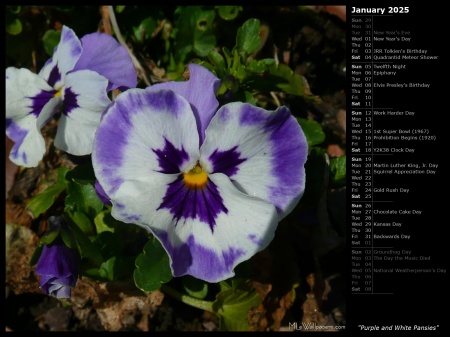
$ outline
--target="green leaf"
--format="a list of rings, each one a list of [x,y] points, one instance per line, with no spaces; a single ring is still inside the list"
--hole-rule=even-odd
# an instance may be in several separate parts
[[[172,279],[172,275],[169,263],[169,258],[166,252],[160,243],[156,238],[151,238],[144,247],[143,252],[136,258],[134,276],[135,283],[138,288],[145,292],[157,291],[161,286],[161,284],[166,283]]]
[[[330,162],[330,167],[332,182],[338,186],[342,186],[346,184],[346,156],[345,154],[341,156],[336,158],[332,158]]]
[[[66,177],[67,180],[75,182],[79,184],[91,184],[93,185],[96,180],[96,177],[93,168],[92,164],[89,160],[89,162],[79,165],[74,168],[69,172],[68,173]]]
[[[116,257],[113,257],[102,263],[99,269],[99,275],[102,277],[111,281],[115,281],[114,268],[116,260]]]
[[[238,52],[234,49],[233,55],[233,59],[232,63],[233,63],[230,73],[233,76],[241,82],[243,81],[246,76],[245,66],[241,63],[241,59],[239,56]]]
[[[257,106],[257,101],[253,95],[253,94],[247,91],[244,92],[245,98],[245,102],[249,103],[255,106]]]
[[[89,240],[88,236],[82,231],[74,221],[72,214],[66,213],[62,215],[68,224],[77,243],[79,252],[82,258],[86,257],[94,263],[99,266],[104,260],[99,248],[95,244]]]
[[[302,77],[294,72],[290,67],[284,64],[272,64],[269,69],[270,78],[276,81],[276,87],[285,92],[293,95],[302,96],[306,95],[306,91]]]
[[[43,248],[44,248],[43,245],[39,245],[34,251],[31,258],[30,259],[29,264],[30,266],[34,266],[38,261],[42,252]]]
[[[220,281],[219,284],[221,293],[222,292],[226,291],[227,290],[231,289],[231,285],[225,280],[226,281]]]
[[[111,209],[107,209],[102,211],[94,218],[94,223],[96,228],[96,232],[99,234],[106,231],[111,232],[115,232],[116,226],[121,223],[121,222],[117,220],[111,216]]]
[[[261,74],[265,71],[267,71],[268,67],[276,63],[274,59],[263,59],[261,60],[251,60],[249,64],[246,66],[246,70],[252,72],[256,73]]]
[[[199,299],[204,299],[208,293],[208,284],[205,282],[189,275],[187,275],[182,277],[183,286],[184,290],[192,297]]]
[[[14,14],[19,14],[21,9],[21,6],[6,6],[9,11],[10,12]]]
[[[133,27],[134,35],[137,40],[138,41],[142,43],[143,42],[152,35],[153,32],[157,26],[157,23],[155,19],[151,17],[148,17],[142,21],[138,27]]]
[[[6,26],[6,32],[12,35],[17,35],[21,33],[23,29],[21,20],[17,18],[10,20],[7,21]]]
[[[226,73],[226,67],[224,58],[217,51],[213,49],[208,54],[208,58],[212,64],[213,64],[216,71],[216,75],[220,78],[224,77]]]
[[[228,92],[234,93],[238,91],[239,89],[239,84],[237,80],[232,75],[228,74],[222,79],[216,91],[216,96],[221,96],[227,93]]]
[[[99,269],[99,275],[104,278],[110,281],[115,281],[126,278],[133,273],[134,265],[133,263],[135,258],[131,257],[114,256],[109,259],[102,264]]]
[[[52,185],[48,186],[47,188],[37,195],[28,203],[26,208],[32,212],[35,218],[47,211],[53,204],[58,196],[66,189],[67,185],[67,181],[65,180],[65,176],[69,169],[64,167],[61,167],[57,169],[58,176],[56,182]]]
[[[193,52],[201,57],[206,57],[211,50],[216,46],[216,38],[213,33],[212,26],[215,16],[215,11],[209,7],[197,6],[179,6],[177,9],[178,18],[176,25],[178,29],[175,37],[175,41],[177,49],[177,62],[184,62],[187,55],[191,52]]]
[[[124,245],[124,240],[120,235],[109,232],[104,232],[98,235],[97,235],[93,242],[100,250],[104,258],[110,258],[114,256],[117,256],[121,255]]]
[[[76,240],[75,239],[70,229],[62,228],[61,228],[60,232],[62,240],[66,246],[72,249],[78,249]]]
[[[122,10],[124,10],[126,6],[115,6],[115,9],[117,13],[120,13],[124,11]]]
[[[206,57],[209,52],[213,49],[216,43],[216,39],[214,35],[201,34],[197,34],[194,41],[193,50],[198,56],[202,57]]]
[[[213,65],[210,63],[206,61],[197,58],[193,58],[191,62],[202,66],[206,68],[210,71],[214,73],[215,73],[215,69]]]
[[[246,21],[238,30],[236,40],[236,49],[239,54],[244,53],[246,56],[251,54],[259,48],[261,41],[259,34],[260,21],[254,18]]]
[[[54,48],[59,44],[61,35],[61,31],[50,30],[46,31],[42,39],[45,50],[49,56],[53,56]]]
[[[232,64],[232,53],[225,47],[223,47],[222,50],[225,58],[226,64],[228,69],[231,68]]]
[[[325,139],[325,134],[322,129],[321,125],[317,122],[313,120],[310,120],[301,118],[297,118],[297,120],[301,127],[306,137],[308,143],[308,147],[311,147],[318,144],[322,143]]]
[[[242,12],[242,7],[240,6],[216,6],[216,8],[220,17],[225,20],[231,20],[235,19],[238,15],[241,10]]]
[[[48,229],[40,239],[40,243],[38,244],[42,245],[44,244],[49,245],[57,238],[60,232],[61,228],[60,226],[53,226]]]
[[[76,209],[71,209],[67,207],[66,207],[65,211],[67,212],[75,224],[81,229],[83,233],[89,236],[95,233],[94,228],[91,221],[87,215],[83,212]]]
[[[232,287],[222,291],[216,296],[216,299],[213,304],[213,309],[215,313],[219,315],[219,330],[224,331],[249,331],[248,317],[248,313],[250,309],[259,305],[263,299],[258,295],[250,282],[242,282],[236,288]]]
[[[74,182],[68,182],[67,194],[68,193],[65,200],[66,206],[71,209],[77,209],[83,212],[87,215],[93,218],[103,209],[104,204],[98,196],[93,185],[89,184],[81,184]]]

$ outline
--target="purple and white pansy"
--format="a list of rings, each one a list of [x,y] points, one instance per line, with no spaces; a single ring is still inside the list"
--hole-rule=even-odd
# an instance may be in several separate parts
[[[31,167],[37,166],[46,151],[44,139],[40,132],[41,128],[62,108],[55,141],[55,146],[71,154],[78,155],[87,155],[91,153],[94,135],[102,113],[111,102],[107,95],[108,91],[117,88],[126,88],[135,87],[137,83],[137,75],[130,57],[125,49],[111,36],[99,32],[86,35],[80,40],[70,28],[63,26],[61,34],[61,39],[54,51],[53,57],[49,59],[38,74],[34,74],[29,69],[6,68],[6,135],[15,142],[10,154],[10,160],[20,166]]]
[[[92,158],[96,177],[112,204],[112,216],[124,222],[136,224],[150,230],[160,241],[170,257],[172,273],[176,277],[188,274],[209,282],[217,282],[232,277],[236,266],[268,246],[273,238],[278,222],[294,208],[302,196],[305,185],[305,164],[308,151],[305,135],[287,107],[281,107],[272,112],[243,102],[229,103],[220,107],[215,95],[220,80],[201,65],[189,64],[190,80],[182,82],[167,82],[154,85],[146,89],[131,89],[119,95],[113,104],[108,107],[95,134]]]

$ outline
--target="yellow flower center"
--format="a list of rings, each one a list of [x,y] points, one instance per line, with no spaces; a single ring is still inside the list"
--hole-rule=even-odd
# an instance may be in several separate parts
[[[58,91],[54,94],[54,97],[58,97],[62,95],[61,94],[62,89]]]
[[[183,173],[184,181],[185,184],[188,188],[193,189],[200,189],[204,187],[207,183],[208,175],[202,168],[201,166],[197,164],[194,168],[187,173]]]

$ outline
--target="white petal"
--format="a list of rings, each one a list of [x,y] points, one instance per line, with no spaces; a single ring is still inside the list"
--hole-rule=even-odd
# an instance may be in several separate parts
[[[64,97],[63,114],[61,115],[55,140],[55,146],[73,155],[87,155],[92,153],[92,149],[94,136],[101,119],[101,115],[111,102],[107,95],[106,88],[108,84],[108,80],[97,73],[89,70],[81,70],[67,75],[64,89]]]
[[[168,186],[174,183],[180,176],[174,175],[159,174],[153,175],[151,179],[138,177],[133,181],[129,180],[121,184],[114,197],[112,216],[124,222],[131,222],[148,229],[158,238],[169,255],[173,275],[177,277],[188,274],[200,279],[210,282],[217,282],[234,276],[234,268],[240,263],[250,258],[255,254],[268,246],[274,236],[278,219],[278,215],[273,205],[260,199],[251,197],[237,190],[226,176],[222,174],[211,174],[209,184],[214,184],[217,188],[214,193],[210,193],[204,200],[196,199],[184,204],[181,217],[177,219],[177,214],[180,209],[173,203],[166,207],[161,207],[169,193]],[[207,206],[213,204],[216,198],[220,198],[223,208],[206,210],[204,207],[193,212],[188,208],[201,203]],[[215,215],[214,223],[202,220],[202,212],[210,212]],[[180,195],[187,192],[181,190]],[[194,198],[200,198],[198,193]]]
[[[60,41],[54,51],[53,57],[49,59],[39,73],[39,76],[43,77],[51,86],[58,90],[64,85],[66,74],[73,69],[76,63],[80,57],[82,52],[82,47],[80,41],[73,30],[63,25]]]

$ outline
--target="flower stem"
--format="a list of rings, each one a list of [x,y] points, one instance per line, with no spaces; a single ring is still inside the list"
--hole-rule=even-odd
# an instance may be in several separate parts
[[[160,290],[166,294],[180,301],[193,307],[211,312],[215,312],[213,310],[213,302],[201,300],[197,299],[181,293],[169,286],[165,284],[163,284]]]
[[[110,19],[112,25],[117,38],[119,42],[128,52],[137,71],[142,78],[148,87],[149,85],[150,87],[151,83],[146,76],[146,73],[144,69],[129,47],[128,46],[123,37],[120,31],[115,15],[114,11],[113,6],[105,6],[107,7]]]

